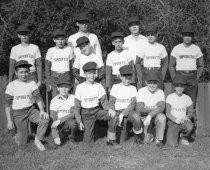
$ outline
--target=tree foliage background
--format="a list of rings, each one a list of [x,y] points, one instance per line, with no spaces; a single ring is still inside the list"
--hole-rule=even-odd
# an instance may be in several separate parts
[[[133,15],[137,15],[141,17],[141,26],[142,34],[144,34],[144,29],[147,24],[156,23],[159,29],[159,34],[158,41],[164,45],[165,45],[169,54],[174,46],[181,42],[180,32],[182,24],[189,21],[195,25],[196,34],[195,41],[201,48],[204,54],[205,68],[201,81],[208,81],[209,79],[208,71],[209,67],[210,41],[210,27],[209,23],[210,19],[209,0],[0,0],[0,57],[0,75],[7,74],[8,72],[9,57],[11,48],[19,42],[16,31],[17,26],[23,23],[27,23],[32,25],[33,31],[31,37],[31,42],[38,45],[44,58],[48,48],[54,45],[52,39],[52,33],[53,29],[61,27],[67,31],[68,36],[78,31],[75,22],[75,14],[81,12],[88,12],[91,18],[91,23],[90,30],[98,36],[101,43],[104,56],[112,50],[110,39],[111,32],[118,30],[123,32],[125,36],[129,34],[129,31],[127,25],[127,18]]]

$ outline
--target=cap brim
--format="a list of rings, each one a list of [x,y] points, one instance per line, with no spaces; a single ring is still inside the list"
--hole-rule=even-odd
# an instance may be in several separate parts
[[[23,30],[17,30],[17,33],[24,32],[30,32],[30,30],[29,29],[25,29]]]
[[[33,65],[29,64],[23,64],[15,66],[15,68],[22,67],[28,67],[29,68]]]

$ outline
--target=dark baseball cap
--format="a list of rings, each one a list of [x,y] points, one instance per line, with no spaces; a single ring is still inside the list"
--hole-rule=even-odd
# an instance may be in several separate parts
[[[29,62],[25,60],[21,60],[17,62],[16,62],[14,66],[15,69],[20,67],[29,68],[32,66],[32,65],[28,63]]]
[[[149,25],[145,28],[145,32],[148,33],[148,32],[157,33],[157,26],[155,25]]]
[[[53,32],[53,37],[60,36],[65,36],[66,34],[65,30],[61,29],[55,29]]]
[[[84,21],[88,21],[89,23],[89,18],[87,14],[88,13],[80,13],[76,15],[76,20],[77,22]]]
[[[138,16],[133,16],[129,18],[128,21],[128,25],[132,24],[133,23],[139,23],[140,25],[140,20]]]
[[[56,83],[57,87],[58,86],[62,84],[66,84],[72,86],[73,86],[73,84],[70,79],[70,78],[65,77],[63,76],[64,77],[61,76]]]
[[[149,81],[154,81],[159,82],[160,81],[160,77],[156,71],[154,70],[150,70],[146,76],[145,80],[148,82]]]
[[[194,34],[194,28],[192,24],[190,23],[185,23],[182,28],[182,33],[190,33]]]
[[[125,65],[119,68],[120,75],[123,75],[121,76],[126,75],[132,75],[133,73],[133,67],[130,65]]]
[[[123,34],[120,32],[112,32],[111,37],[111,39],[118,38],[124,38]]]
[[[175,86],[179,85],[183,85],[183,86],[187,84],[187,82],[185,78],[181,75],[176,75],[173,80],[173,85]]]
[[[24,32],[30,32],[32,30],[29,29],[29,25],[25,24],[18,26],[17,31],[17,33]]]
[[[94,62],[89,62],[85,64],[84,64],[82,68],[84,71],[85,72],[91,70],[97,70],[97,64]]]
[[[88,38],[85,36],[83,36],[81,37],[76,40],[77,46],[78,47],[85,43],[89,43],[90,42]]]

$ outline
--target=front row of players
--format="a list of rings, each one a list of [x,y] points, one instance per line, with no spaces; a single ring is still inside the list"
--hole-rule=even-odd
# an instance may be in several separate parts
[[[97,70],[97,65],[94,61],[84,64],[83,69],[86,80],[77,86],[75,96],[69,93],[73,85],[70,80],[61,77],[57,83],[57,87],[59,94],[52,99],[50,106],[50,116],[44,111],[42,99],[36,83],[28,79],[30,64],[26,61],[21,60],[15,64],[15,72],[17,79],[9,83],[5,91],[6,101],[5,107],[7,119],[7,128],[11,130],[16,126],[17,132],[15,139],[16,143],[22,147],[27,143],[28,135],[28,121],[33,122],[38,124],[37,131],[35,138],[35,144],[40,151],[44,151],[45,148],[42,142],[49,123],[52,118],[51,130],[54,141],[56,145],[61,145],[61,139],[59,135],[63,132],[69,132],[69,140],[74,141],[76,132],[78,128],[84,132],[83,141],[88,144],[94,142],[94,128],[96,120],[108,120],[107,145],[111,145],[115,148],[123,147],[117,143],[116,130],[117,125],[121,124],[125,118],[133,124],[134,140],[138,145],[155,141],[157,147],[163,146],[163,142],[166,124],[166,117],[168,118],[168,128],[166,136],[166,143],[177,147],[179,138],[182,144],[189,145],[188,139],[194,130],[194,126],[191,120],[194,116],[192,98],[182,93],[186,84],[186,80],[181,76],[176,76],[173,81],[175,92],[171,94],[165,99],[164,92],[157,87],[160,79],[157,72],[150,71],[146,78],[146,86],[137,91],[135,86],[130,85],[132,79],[133,69],[132,65],[127,65],[123,66],[119,69],[121,82],[113,85],[110,92],[109,102],[104,88],[100,83],[95,82]],[[35,100],[39,109],[35,108]],[[166,105],[166,115],[164,113],[165,107]],[[154,128],[156,129],[154,134]],[[13,113],[11,112],[12,107]]]

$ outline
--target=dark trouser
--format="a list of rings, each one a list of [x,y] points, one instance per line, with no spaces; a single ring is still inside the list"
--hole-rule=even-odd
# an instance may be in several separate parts
[[[158,84],[158,88],[159,88],[163,90],[164,85],[163,84],[162,74],[161,69],[156,68],[158,69],[148,69],[144,67],[143,66],[142,73],[142,86],[145,87],[146,85],[145,80],[146,82],[146,78],[148,74],[150,71],[157,72],[158,76],[159,76],[159,80],[160,80]]]
[[[192,133],[194,129],[193,123],[190,121],[185,121],[184,123],[180,124],[176,124],[176,123],[169,120],[168,123],[167,140],[167,144],[171,145],[172,146],[178,146],[179,134],[182,133],[183,133],[183,138],[189,138]]]
[[[132,123],[133,127],[133,132],[136,134],[140,134],[142,132],[141,128],[142,126],[142,122],[139,114],[135,111],[130,111],[127,117],[127,120]],[[118,110],[116,111],[117,115],[117,120],[119,115],[123,110]]]
[[[63,78],[69,79],[70,77],[70,72],[69,71],[64,73],[59,73],[52,71],[51,72],[51,78],[50,83],[52,90],[52,98],[54,98],[58,93],[57,87],[56,83],[57,83],[60,77],[65,77]]]
[[[50,129],[52,130],[52,135],[53,139],[58,138],[56,137],[60,137],[59,134],[60,133],[69,133],[71,131],[70,137],[73,138],[75,137],[75,135],[77,128],[76,120],[73,118],[71,119],[69,119],[64,122],[57,127],[58,128],[54,128]]]
[[[85,129],[84,132],[84,136],[83,141],[86,143],[90,143],[94,141],[94,128],[96,120],[104,120],[104,121],[108,120],[108,133],[107,138],[111,140],[116,140],[116,127],[117,119],[116,117],[114,118],[109,117],[108,113],[109,112],[105,110],[101,110],[100,107],[96,107],[94,108],[87,109],[83,108],[81,110],[81,114]]]
[[[187,85],[184,91],[185,94],[190,96],[193,102],[194,109],[196,106],[196,102],[198,90],[198,84],[197,73],[196,71],[191,73],[187,73],[180,71],[175,72],[178,74],[176,75],[181,75],[186,79]]]
[[[46,131],[48,127],[49,121],[48,119],[42,119],[40,118],[40,114],[39,110],[38,110],[33,106],[30,107],[25,109],[19,110],[14,110],[13,116],[17,130],[17,136],[18,140],[21,145],[25,145],[27,143],[28,137],[28,121],[38,124],[36,136],[37,139],[42,140],[44,137]]]

